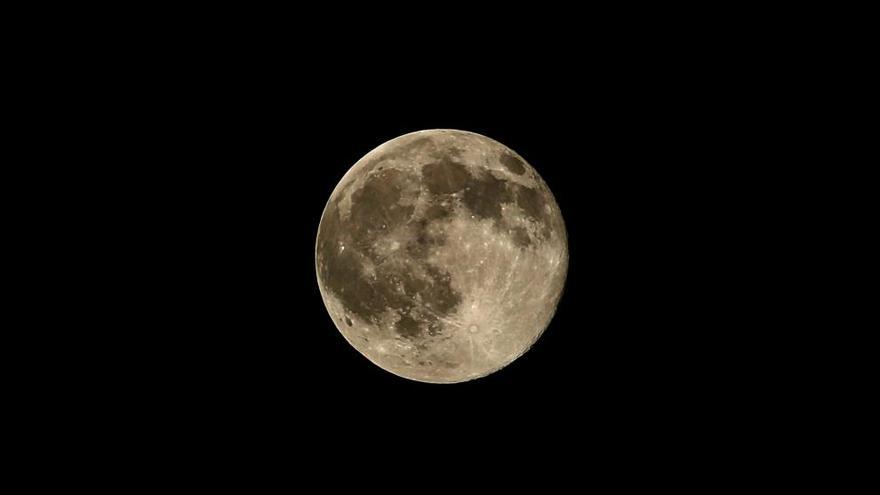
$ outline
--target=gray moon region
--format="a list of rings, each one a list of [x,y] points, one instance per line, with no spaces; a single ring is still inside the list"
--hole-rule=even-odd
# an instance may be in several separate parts
[[[399,136],[370,151],[345,174],[332,193],[322,215],[316,241],[316,269],[319,288],[328,313],[345,339],[372,363],[396,375],[421,382],[452,383],[467,381],[496,372],[526,352],[549,326],[563,290],[568,266],[567,234],[559,208],[546,183],[521,156],[500,143],[482,135],[458,130],[426,130]]]

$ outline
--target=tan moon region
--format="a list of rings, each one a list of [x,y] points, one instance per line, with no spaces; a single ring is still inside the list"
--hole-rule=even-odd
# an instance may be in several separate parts
[[[496,372],[526,352],[544,332],[553,316],[562,293],[568,266],[567,236],[559,207],[545,182],[523,158],[499,142],[478,134],[456,130],[425,130],[397,137],[369,152],[346,173],[332,193],[321,218],[316,244],[316,268],[319,287],[329,315],[347,341],[374,364],[396,375],[421,382],[452,383],[467,381]]]

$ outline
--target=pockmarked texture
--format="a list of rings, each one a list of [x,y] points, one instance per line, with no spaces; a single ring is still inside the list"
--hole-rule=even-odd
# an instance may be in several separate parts
[[[485,376],[506,366],[530,348],[548,326],[562,293],[568,266],[567,236],[559,207],[544,181],[522,157],[502,144],[479,134],[455,130],[428,130],[407,134],[386,142],[363,157],[344,176],[331,195],[322,216],[316,241],[316,271],[321,294],[334,324],[350,344],[373,363],[394,374],[414,380],[435,383],[455,383]]]

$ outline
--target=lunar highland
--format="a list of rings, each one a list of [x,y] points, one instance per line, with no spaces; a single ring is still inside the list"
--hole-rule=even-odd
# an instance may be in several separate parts
[[[330,196],[322,216],[316,242],[316,269],[319,288],[330,317],[347,341],[374,364],[401,377],[429,383],[456,383],[482,377],[501,369],[526,352],[544,332],[554,314],[564,286],[568,264],[567,236],[559,207],[545,182],[521,156],[497,141],[475,133],[455,130],[428,130],[407,134],[386,142],[364,156],[343,177]]]

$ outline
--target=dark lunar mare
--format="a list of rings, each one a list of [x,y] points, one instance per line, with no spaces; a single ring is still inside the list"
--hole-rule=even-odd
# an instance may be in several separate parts
[[[403,194],[417,177],[412,174],[393,169],[375,170],[367,179],[362,188],[352,193],[351,218],[343,223],[338,197],[329,203],[318,234],[319,272],[327,290],[334,294],[351,313],[375,325],[389,309],[400,315],[394,329],[403,338],[416,339],[425,333],[436,334],[440,326],[436,324],[438,318],[451,315],[461,301],[461,295],[453,290],[448,274],[426,263],[429,247],[443,242],[428,232],[428,226],[431,220],[442,218],[449,213],[440,208],[430,207],[424,219],[413,219],[413,205],[400,205]],[[376,241],[400,227],[411,230],[414,240],[393,254],[382,257],[373,248]],[[364,271],[367,265],[375,266],[375,278]],[[417,308],[417,302],[426,307],[427,311]],[[426,274],[420,278],[417,273]]]
[[[501,179],[487,171],[475,175],[469,172],[466,166],[454,160],[454,153],[446,156],[441,149],[434,154],[442,159],[426,164],[422,169],[422,179],[435,205],[442,199],[448,199],[454,194],[463,192],[462,203],[475,217],[482,219],[491,219],[496,228],[502,233],[510,235],[518,246],[527,247],[533,243],[525,229],[508,225],[503,221],[502,203],[517,204],[532,221],[539,225],[540,239],[547,239],[550,235],[550,215],[546,208],[546,202],[541,191]],[[525,172],[525,166],[519,158],[509,154],[503,154],[500,159],[507,169],[519,175]]]
[[[525,171],[525,167],[523,161],[519,158],[509,153],[503,153],[500,158],[500,162],[512,173],[518,175],[522,175]]]

